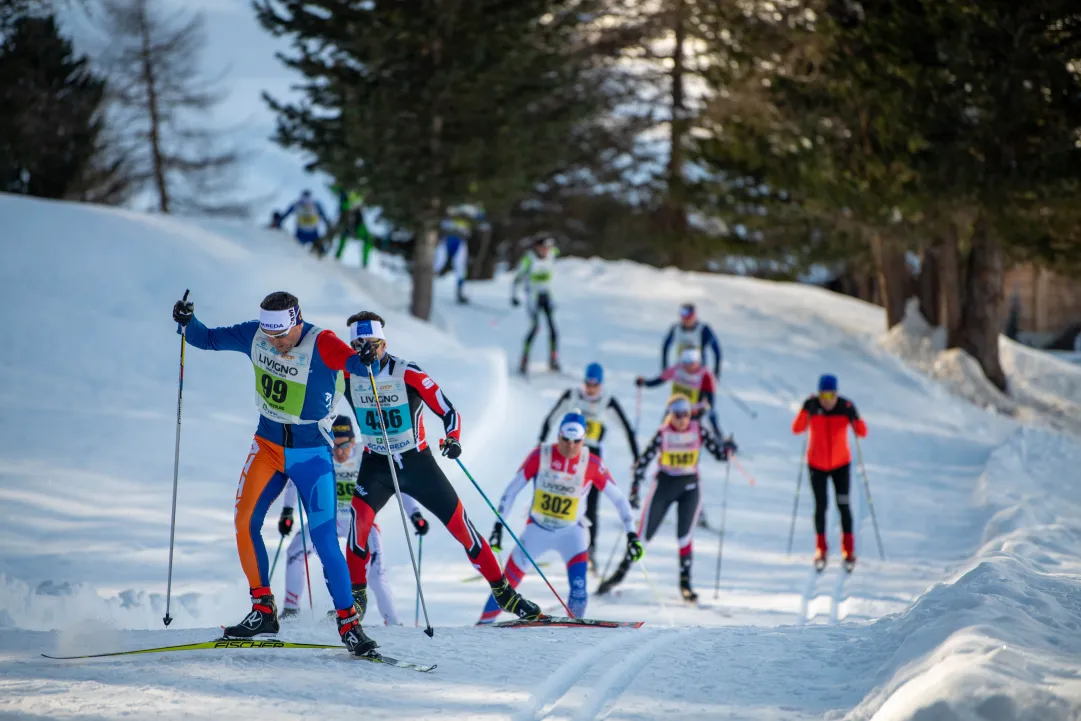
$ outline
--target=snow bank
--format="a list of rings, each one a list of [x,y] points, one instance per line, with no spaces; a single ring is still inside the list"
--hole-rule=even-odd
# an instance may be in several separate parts
[[[989,382],[976,360],[961,349],[945,349],[945,330],[929,325],[920,312],[918,299],[912,298],[907,302],[903,320],[880,337],[877,344],[928,376],[943,383],[956,394],[983,408],[1014,418],[1018,421],[1081,434],[1081,368],[1000,336],[1000,357],[1008,382],[1008,396]]]
[[[1081,651],[1081,490],[1076,483],[1076,470],[1081,464],[1081,447],[1069,437],[1023,426],[991,456],[974,495],[978,506],[987,517],[982,545],[952,578],[931,588],[904,614],[878,622],[872,631],[877,643],[896,649],[875,674],[883,681],[846,719],[963,721],[1056,720],[1076,719],[1081,711],[1081,683],[1075,662]]]

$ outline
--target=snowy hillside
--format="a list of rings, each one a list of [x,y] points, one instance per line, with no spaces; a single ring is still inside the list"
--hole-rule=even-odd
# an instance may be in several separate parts
[[[1075,719],[1081,711],[1081,489],[1081,443],[977,408],[904,364],[876,341],[882,330],[881,310],[815,288],[583,260],[560,260],[554,289],[566,377],[537,372],[527,383],[511,373],[525,330],[524,312],[509,308],[509,278],[469,286],[472,306],[454,306],[449,277],[438,284],[440,328],[406,317],[398,284],[306,257],[285,235],[215,222],[191,222],[0,195],[0,300],[7,309],[8,349],[0,362],[0,717],[189,717],[193,706],[205,717],[318,718],[362,711],[368,718],[869,719]],[[658,371],[661,340],[680,302],[693,301],[720,335],[726,353],[720,419],[741,445],[740,470],[731,470],[720,596],[712,600],[719,535],[696,531],[694,580],[706,604],[690,608],[679,601],[675,528],[671,515],[648,549],[644,564],[661,598],[634,569],[616,597],[590,599],[589,617],[646,620],[641,630],[513,630],[473,627],[486,595],[458,545],[438,526],[425,538],[422,578],[436,633],[431,640],[412,626],[414,587],[403,532],[392,508],[381,517],[387,563],[404,628],[368,627],[387,654],[439,665],[430,675],[353,662],[340,650],[193,652],[76,662],[43,660],[40,652],[78,654],[204,641],[248,610],[246,588],[234,545],[232,498],[256,422],[246,358],[189,350],[187,357],[172,627],[162,630],[179,342],[168,315],[186,287],[208,325],[252,319],[265,293],[284,288],[299,296],[306,318],[344,334],[345,317],[366,307],[385,313],[391,351],[416,361],[437,379],[464,416],[463,460],[490,496],[497,497],[533,444],[547,409],[591,360],[605,364],[608,387],[634,410],[634,376]],[[862,447],[887,560],[880,560],[860,487],[855,488],[860,564],[845,584],[834,562],[808,596],[812,534],[810,492],[804,478],[794,554],[784,554],[801,447],[788,425],[819,373],[835,372],[871,429]],[[286,632],[288,639],[335,644],[336,632],[320,618],[330,602],[314,568],[315,614]],[[1078,368],[1031,375],[1020,354],[1012,370],[1043,393],[1077,385]],[[456,466],[444,463],[475,523],[486,535],[494,517]],[[724,467],[707,459],[703,466],[707,518],[720,524]],[[629,484],[630,454],[616,432],[608,446],[610,467],[623,489]],[[639,442],[651,435],[666,396],[660,389],[644,393]],[[601,563],[622,538],[615,512],[602,501]],[[557,602],[532,574],[521,589],[548,609]],[[554,555],[545,568],[561,593],[567,582]],[[269,546],[277,545],[276,506],[263,530]],[[751,419],[726,393],[735,392],[758,416]]]

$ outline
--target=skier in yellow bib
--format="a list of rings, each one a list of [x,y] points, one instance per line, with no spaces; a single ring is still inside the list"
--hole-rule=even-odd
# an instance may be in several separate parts
[[[639,523],[639,534],[647,543],[654,536],[671,505],[677,505],[677,534],[679,546],[680,586],[682,597],[690,603],[698,599],[691,586],[692,548],[694,526],[702,505],[698,469],[700,454],[703,447],[719,461],[726,461],[737,448],[731,437],[721,441],[692,418],[692,403],[684,396],[678,396],[670,403],[667,418],[637,461],[630,497],[632,507],[639,508],[639,487],[651,461],[659,455],[658,469],[655,479],[646,497]],[[613,575],[601,583],[596,593],[605,594],[621,582],[634,559],[625,557]]]

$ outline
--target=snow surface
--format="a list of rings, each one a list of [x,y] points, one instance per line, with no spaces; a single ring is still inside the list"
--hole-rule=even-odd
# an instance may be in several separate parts
[[[555,285],[565,377],[538,371],[527,382],[511,374],[525,329],[523,312],[509,307],[509,277],[470,285],[471,306],[453,306],[453,279],[439,280],[437,323],[424,324],[404,314],[408,284],[381,264],[373,274],[311,259],[283,234],[218,222],[185,222],[134,213],[0,195],[0,292],[10,341],[0,363],[0,718],[209,717],[319,718],[353,712],[376,718],[524,719],[563,718],[1038,720],[1081,719],[1080,445],[1075,438],[973,405],[881,344],[882,310],[817,288],[581,259],[560,260]],[[386,314],[392,350],[429,370],[464,414],[463,460],[489,495],[497,496],[534,443],[547,408],[590,360],[605,363],[609,388],[634,413],[634,376],[658,370],[660,341],[681,302],[692,300],[721,336],[726,358],[719,413],[741,446],[740,468],[732,468],[719,599],[712,592],[719,535],[697,532],[694,576],[703,607],[680,603],[674,518],[668,517],[644,558],[660,599],[635,569],[615,597],[590,599],[589,617],[646,620],[641,630],[510,630],[473,627],[486,595],[458,545],[439,527],[424,539],[423,577],[435,638],[410,627],[368,629],[389,655],[440,665],[431,675],[369,665],[335,651],[192,652],[73,662],[44,660],[39,653],[90,653],[206,640],[247,611],[246,589],[233,541],[232,501],[255,422],[247,360],[237,354],[187,353],[172,626],[163,631],[179,341],[168,313],[184,288],[191,288],[199,318],[216,325],[250,318],[265,293],[285,287],[299,296],[308,319],[343,333],[346,316],[366,307]],[[809,488],[803,483],[794,555],[784,554],[801,449],[789,421],[821,372],[835,372],[871,428],[861,448],[887,559],[880,561],[862,488],[853,488],[861,564],[844,585],[834,562],[805,599],[813,540]],[[389,572],[403,619],[413,612],[412,575],[397,512],[388,508],[381,520]],[[1053,396],[1076,381],[1057,365],[1017,353],[1010,380]],[[326,589],[313,582],[315,612],[282,634],[290,639],[335,644]],[[443,463],[478,528],[486,534],[493,515],[455,465]],[[725,467],[707,460],[703,467],[707,518],[720,524]],[[600,562],[623,543],[615,512],[602,502]],[[630,454],[616,431],[606,454],[622,488],[628,485]],[[644,443],[661,414],[664,392],[644,393],[639,438]],[[549,609],[557,602],[532,574],[521,589]],[[561,593],[567,587],[556,558],[547,558],[549,576]],[[725,395],[730,389],[758,414],[752,420]],[[276,546],[276,506],[263,531]],[[279,569],[272,584],[280,596],[284,575]]]

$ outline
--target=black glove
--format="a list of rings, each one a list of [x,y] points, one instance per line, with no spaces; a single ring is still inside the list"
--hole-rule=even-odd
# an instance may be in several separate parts
[[[378,362],[378,356],[374,346],[368,339],[359,339],[354,342],[353,347],[362,363],[367,366],[372,366]]]
[[[640,508],[639,485],[636,478],[636,482],[632,483],[629,499],[629,503],[632,508],[636,510]]]
[[[279,531],[282,536],[288,536],[291,532],[292,527],[294,522],[293,517],[294,509],[290,507],[283,507],[278,526]]]
[[[738,446],[734,441],[732,436],[730,436],[722,442],[722,460],[726,460],[738,450]]]
[[[183,327],[187,326],[194,316],[194,305],[192,301],[180,300],[174,304],[173,313],[173,319]]]
[[[511,306],[516,307],[520,306],[520,301],[518,297],[515,296],[511,298]]]
[[[440,446],[443,456],[453,460],[458,458],[462,452],[461,444],[458,440],[452,437],[448,437],[440,441]]]
[[[502,533],[503,527],[501,523],[496,522],[489,538],[489,544],[493,551],[497,553],[501,551]]]
[[[414,526],[417,535],[422,536],[426,535],[430,529],[430,526],[420,511],[415,511],[410,518]]]
[[[627,534],[627,556],[633,561],[638,561],[644,556],[644,547],[636,533],[631,532]]]
[[[637,376],[635,380],[635,385],[639,387],[644,386],[646,382],[645,378],[641,376]]]

